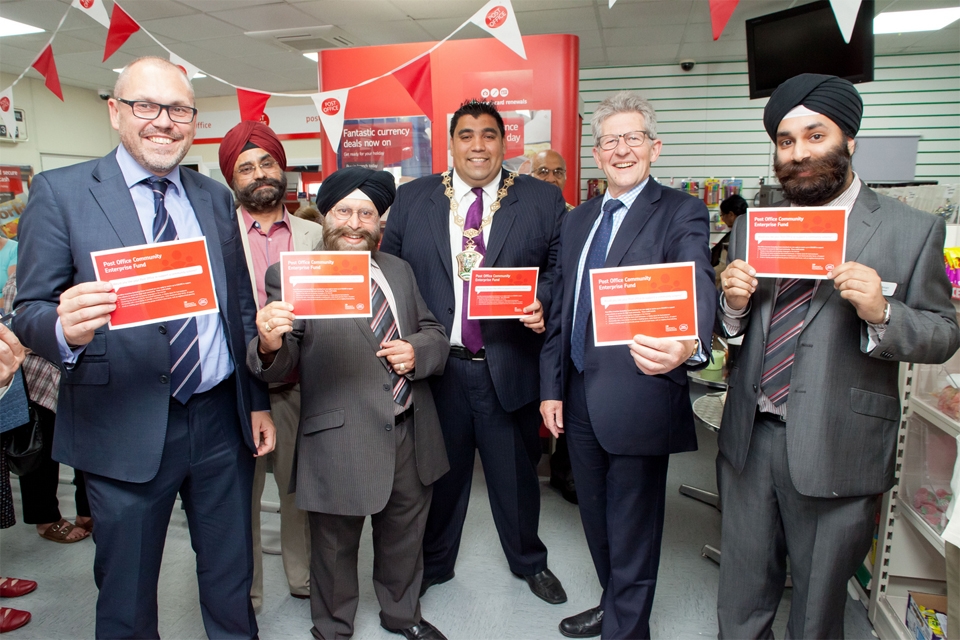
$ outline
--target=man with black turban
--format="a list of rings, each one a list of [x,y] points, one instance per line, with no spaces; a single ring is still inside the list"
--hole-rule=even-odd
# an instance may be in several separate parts
[[[238,207],[237,219],[253,292],[259,309],[267,303],[264,279],[267,268],[278,261],[281,251],[310,251],[322,238],[322,228],[318,225],[289,215],[283,204],[287,183],[285,175],[286,157],[282,144],[271,128],[257,121],[242,121],[225,135],[218,150],[221,171],[233,190]],[[280,498],[280,551],[290,593],[294,598],[309,598],[310,537],[306,513],[296,508],[295,495],[288,493],[300,412],[300,387],[294,375],[291,380],[269,386],[271,414],[277,429],[277,442],[274,451],[269,455]],[[263,569],[260,512],[262,496],[266,478],[267,458],[259,458],[255,470],[252,497],[252,521],[254,570],[251,591],[251,600],[255,609],[263,604]]]
[[[401,259],[378,251],[381,217],[395,196],[394,177],[386,172],[351,166],[334,173],[323,182],[317,197],[318,208],[325,214],[323,240],[317,250],[370,252],[372,317],[296,320],[290,304],[282,302],[279,265],[269,267],[265,281],[270,302],[257,317],[259,336],[248,346],[247,363],[255,375],[268,382],[282,381],[298,367],[303,391],[296,464],[291,489],[295,489],[297,506],[308,511],[312,544],[310,594],[315,638],[343,638],[352,636],[359,597],[357,557],[365,515],[372,519],[374,555],[373,583],[381,608],[381,626],[411,639],[433,640],[445,637],[420,615],[419,596],[423,574],[422,540],[432,496],[432,484],[449,469],[439,422],[427,378],[443,372],[449,349],[446,333],[425,305],[409,265]]]
[[[718,613],[720,638],[772,638],[772,623],[783,592],[789,555],[793,588],[787,638],[842,638],[846,585],[869,551],[880,494],[893,487],[900,415],[898,378],[899,362],[943,363],[958,349],[960,338],[942,256],[945,233],[943,220],[871,191],[852,170],[851,159],[864,106],[853,84],[832,76],[804,74],[784,82],[771,97],[764,111],[764,125],[776,147],[775,171],[793,206],[847,207],[846,262],[831,269],[825,280],[760,278],[744,259],[747,215],[738,219],[731,234],[729,266],[722,272],[718,329],[729,336],[744,335],[737,366],[731,372],[719,439],[717,469],[723,513]]]

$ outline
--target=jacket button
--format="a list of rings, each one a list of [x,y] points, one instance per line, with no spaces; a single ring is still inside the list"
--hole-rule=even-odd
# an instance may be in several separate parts
[[[389,432],[390,431],[392,430],[392,425],[388,424],[385,425],[385,430]]]
[[[160,325],[158,329],[160,334],[164,334],[164,336],[167,332],[166,326],[164,325]]]
[[[169,376],[163,373],[160,377],[160,382],[163,384],[167,384],[169,381]]]
[[[451,315],[454,313],[454,309],[450,308],[448,308],[448,314]]]
[[[385,383],[383,385],[383,389],[386,391],[388,391],[392,388],[391,387],[389,384]]]
[[[754,384],[753,386],[753,390],[755,393],[758,389],[757,385]]]

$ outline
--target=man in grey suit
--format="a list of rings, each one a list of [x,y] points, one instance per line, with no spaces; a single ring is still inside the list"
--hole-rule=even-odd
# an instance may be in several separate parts
[[[248,365],[255,375],[268,382],[281,381],[298,366],[304,387],[293,482],[297,506],[309,512],[312,546],[310,595],[314,637],[331,639],[351,636],[358,601],[357,554],[365,516],[372,515],[374,554],[374,585],[381,607],[381,626],[412,639],[441,639],[445,637],[420,615],[419,594],[423,573],[423,536],[432,495],[432,483],[449,470],[437,412],[426,378],[443,372],[449,349],[446,333],[424,303],[408,263],[377,250],[380,234],[379,219],[396,195],[393,178],[389,173],[350,166],[326,178],[317,197],[318,208],[325,213],[322,249],[334,251],[371,251],[372,318],[296,320],[290,304],[281,301],[279,264],[268,268],[266,282],[270,302],[258,315],[259,338],[248,345]]]
[[[723,271],[718,327],[729,335],[745,335],[737,365],[732,369],[719,438],[717,469],[723,512],[718,614],[721,638],[768,638],[784,586],[788,555],[794,590],[786,636],[796,638],[842,638],[846,584],[870,548],[879,495],[895,484],[894,464],[900,413],[897,370],[900,362],[943,363],[958,349],[960,337],[943,264],[944,224],[940,218],[910,208],[867,188],[852,170],[851,159],[864,105],[853,84],[833,76],[803,74],[780,85],[764,109],[764,126],[776,146],[775,171],[787,198],[795,206],[848,207],[846,261],[827,273],[827,280],[759,278],[744,260],[747,216],[737,219],[731,237],[729,266]]]
[[[235,126],[224,137],[219,148],[219,162],[222,174],[233,189],[238,207],[237,217],[252,290],[260,309],[267,304],[267,298],[264,281],[267,268],[278,261],[281,251],[309,251],[322,240],[322,226],[290,215],[283,206],[287,184],[285,175],[286,157],[282,143],[267,125],[253,121],[244,121]],[[309,595],[310,536],[306,513],[296,507],[294,494],[289,489],[300,414],[300,385],[295,371],[287,380],[269,386],[271,413],[277,432],[276,448],[269,455],[280,498],[280,546],[282,561],[290,592],[294,598],[307,599]],[[260,513],[262,496],[266,478],[267,458],[258,458],[255,471],[252,498],[252,519],[254,571],[251,598],[254,607],[259,608],[263,601],[263,568]]]

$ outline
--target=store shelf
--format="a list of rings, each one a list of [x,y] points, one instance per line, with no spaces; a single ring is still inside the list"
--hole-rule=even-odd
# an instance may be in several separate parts
[[[895,596],[883,595],[878,597],[876,615],[873,621],[875,631],[881,640],[916,640],[910,635],[905,623],[908,598]]]
[[[938,409],[920,394],[915,394],[910,396],[909,401],[909,405],[912,411],[923,417],[937,427],[949,434],[955,437],[960,436],[960,422],[949,417]]]
[[[898,506],[898,510],[903,519],[908,522],[938,551],[941,556],[945,556],[945,547],[944,542],[940,535],[911,507],[905,503],[901,502]]]

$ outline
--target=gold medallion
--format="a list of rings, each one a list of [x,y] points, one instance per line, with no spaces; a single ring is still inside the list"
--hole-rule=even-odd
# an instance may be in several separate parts
[[[497,199],[492,203],[488,214],[482,218],[478,229],[464,228],[465,220],[459,213],[459,204],[455,198],[454,190],[452,186],[451,171],[447,171],[442,174],[442,182],[445,188],[445,194],[451,202],[451,210],[454,215],[454,222],[461,228],[463,236],[468,240],[463,251],[456,255],[458,266],[458,277],[465,281],[469,281],[471,272],[475,268],[480,266],[484,256],[475,250],[476,244],[474,239],[481,234],[483,229],[491,224],[493,214],[500,208],[500,202],[513,184],[518,174],[514,172],[510,172],[504,182],[503,186],[498,190]]]

